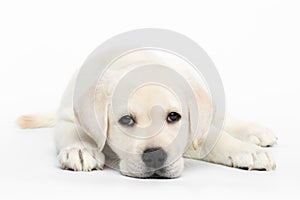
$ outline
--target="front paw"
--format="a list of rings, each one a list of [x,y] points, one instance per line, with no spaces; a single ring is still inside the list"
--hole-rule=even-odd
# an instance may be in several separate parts
[[[275,143],[276,145],[277,138],[272,132],[272,131],[264,127],[257,124],[252,123],[250,124],[249,124],[244,134],[245,134],[245,140],[259,146],[266,147],[273,146]]]
[[[59,152],[59,153],[57,157],[61,165],[62,170],[63,169],[70,169],[76,171],[90,171],[94,169],[98,169],[102,170],[104,166],[105,161],[105,157],[103,153],[98,151],[97,149],[89,149],[82,147],[68,147],[63,149]]]
[[[273,170],[277,167],[273,159],[268,152],[258,147],[259,148],[254,147],[237,152],[231,154],[227,156],[227,160],[226,163],[230,166],[237,168],[252,170],[265,170],[270,171],[268,170]]]

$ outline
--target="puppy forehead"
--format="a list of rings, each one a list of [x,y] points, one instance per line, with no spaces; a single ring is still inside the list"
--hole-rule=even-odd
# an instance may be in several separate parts
[[[151,111],[151,109],[155,106],[159,106],[165,110],[176,109],[173,111],[179,111],[180,109],[180,105],[179,98],[169,89],[165,87],[160,85],[151,84],[149,85],[145,85],[138,88],[131,94],[129,101],[129,109],[135,110],[136,109],[141,109],[145,111]]]

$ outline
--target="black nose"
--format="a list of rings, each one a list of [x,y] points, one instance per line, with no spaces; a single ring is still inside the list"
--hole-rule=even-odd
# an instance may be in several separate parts
[[[146,166],[152,168],[157,169],[161,167],[162,167],[165,162],[167,158],[167,153],[161,148],[149,148],[145,150],[142,155],[142,159]]]

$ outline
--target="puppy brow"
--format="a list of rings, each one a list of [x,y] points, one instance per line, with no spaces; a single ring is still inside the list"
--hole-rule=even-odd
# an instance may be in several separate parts
[[[176,107],[172,107],[168,109],[167,112],[168,113],[172,112],[176,112],[180,114],[181,114],[181,109],[179,109]]]

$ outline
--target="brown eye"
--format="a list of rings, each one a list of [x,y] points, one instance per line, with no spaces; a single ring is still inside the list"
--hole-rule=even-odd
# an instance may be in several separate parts
[[[119,119],[119,123],[123,125],[129,126],[133,126],[135,123],[135,122],[132,116],[128,115],[126,115],[124,116]]]
[[[172,113],[169,113],[167,117],[167,121],[168,123],[172,123],[180,120],[181,119],[181,115],[175,112],[170,112]]]

